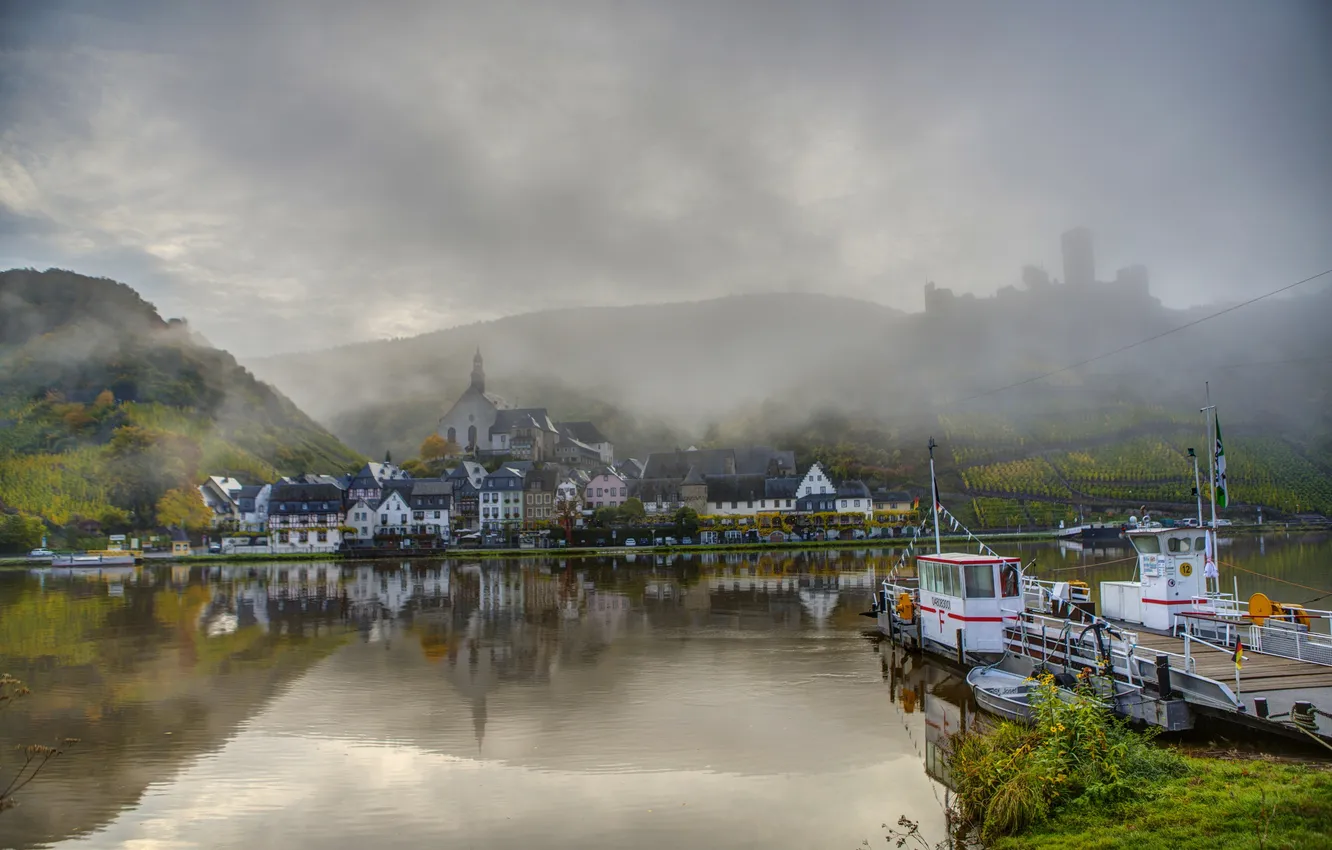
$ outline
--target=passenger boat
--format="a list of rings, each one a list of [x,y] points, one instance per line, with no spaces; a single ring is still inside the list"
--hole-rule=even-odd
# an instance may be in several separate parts
[[[128,552],[84,552],[82,553],[65,553],[55,555],[52,559],[52,567],[82,567],[133,566],[136,562],[134,555]]]
[[[956,528],[961,524],[940,505],[934,488],[935,553],[914,556],[915,576],[906,571],[907,555],[881,584],[871,612],[882,635],[907,647],[939,655],[962,667],[1001,667],[1005,673],[1024,677],[1039,667],[1066,678],[1089,672],[1117,713],[1173,731],[1192,728],[1199,716],[1220,717],[1243,726],[1332,743],[1332,611],[1313,610],[1255,594],[1246,601],[1220,587],[1215,519],[1206,527],[1167,526],[1144,517],[1123,532],[1138,557],[1133,580],[1101,582],[1099,613],[1089,586],[1079,581],[1044,581],[1027,572],[1017,558],[997,554],[967,531],[978,553],[942,553],[939,546],[939,517],[943,513]],[[1001,682],[985,698],[1004,716],[1021,710],[998,697],[1021,701],[998,676],[979,677],[978,682]]]

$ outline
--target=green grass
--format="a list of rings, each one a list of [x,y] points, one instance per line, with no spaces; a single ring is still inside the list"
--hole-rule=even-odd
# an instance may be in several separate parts
[[[1332,766],[1308,764],[1187,758],[1188,775],[1163,781],[1150,797],[1107,806],[1068,806],[1043,823],[1021,835],[997,839],[990,845],[993,850],[1196,850],[1263,848],[1299,848],[1303,850],[1332,847]]]

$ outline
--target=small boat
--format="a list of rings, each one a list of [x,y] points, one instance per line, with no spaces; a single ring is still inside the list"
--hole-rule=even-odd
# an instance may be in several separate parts
[[[977,667],[968,672],[966,680],[981,708],[1006,719],[1024,723],[1031,722],[1030,689],[1033,683],[1026,677],[993,667]]]

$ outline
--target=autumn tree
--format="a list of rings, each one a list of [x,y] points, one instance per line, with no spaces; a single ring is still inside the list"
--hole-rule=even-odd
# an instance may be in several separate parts
[[[623,521],[630,524],[640,522],[646,518],[646,510],[641,500],[637,497],[629,497],[620,507],[620,514]]]
[[[185,530],[195,530],[207,527],[212,516],[197,488],[187,487],[172,489],[163,495],[156,505],[157,523],[169,527],[175,527]]]
[[[19,514],[13,514],[0,519],[0,551],[15,552],[26,552],[40,545],[45,531],[45,526],[40,518]]]

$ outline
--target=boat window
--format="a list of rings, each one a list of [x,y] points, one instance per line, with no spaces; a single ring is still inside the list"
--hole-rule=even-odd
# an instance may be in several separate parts
[[[1169,552],[1174,553],[1186,552],[1190,551],[1190,544],[1188,538],[1180,538],[1170,537],[1167,542],[1167,547]]]
[[[1141,554],[1158,554],[1161,552],[1159,539],[1154,536],[1135,536],[1130,539],[1136,550]]]
[[[942,580],[941,584],[943,593],[950,596],[961,596],[961,590],[958,586],[960,582],[958,576],[959,567],[949,564],[947,565],[941,565]]]
[[[995,594],[993,564],[972,564],[965,567],[966,598],[994,598]]]
[[[1201,536],[1196,538],[1194,545],[1195,551],[1206,551],[1206,538]]]
[[[933,593],[939,591],[938,582],[938,570],[936,565],[931,562],[925,562],[922,566],[924,577],[924,585],[926,590]]]
[[[1006,598],[1018,597],[1020,594],[1020,584],[1018,566],[1015,564],[1005,564],[1001,569],[1000,575],[1001,587],[1001,595]]]
[[[917,569],[919,577],[919,586],[922,591],[927,592],[932,592],[930,564],[927,562],[917,561]]]

